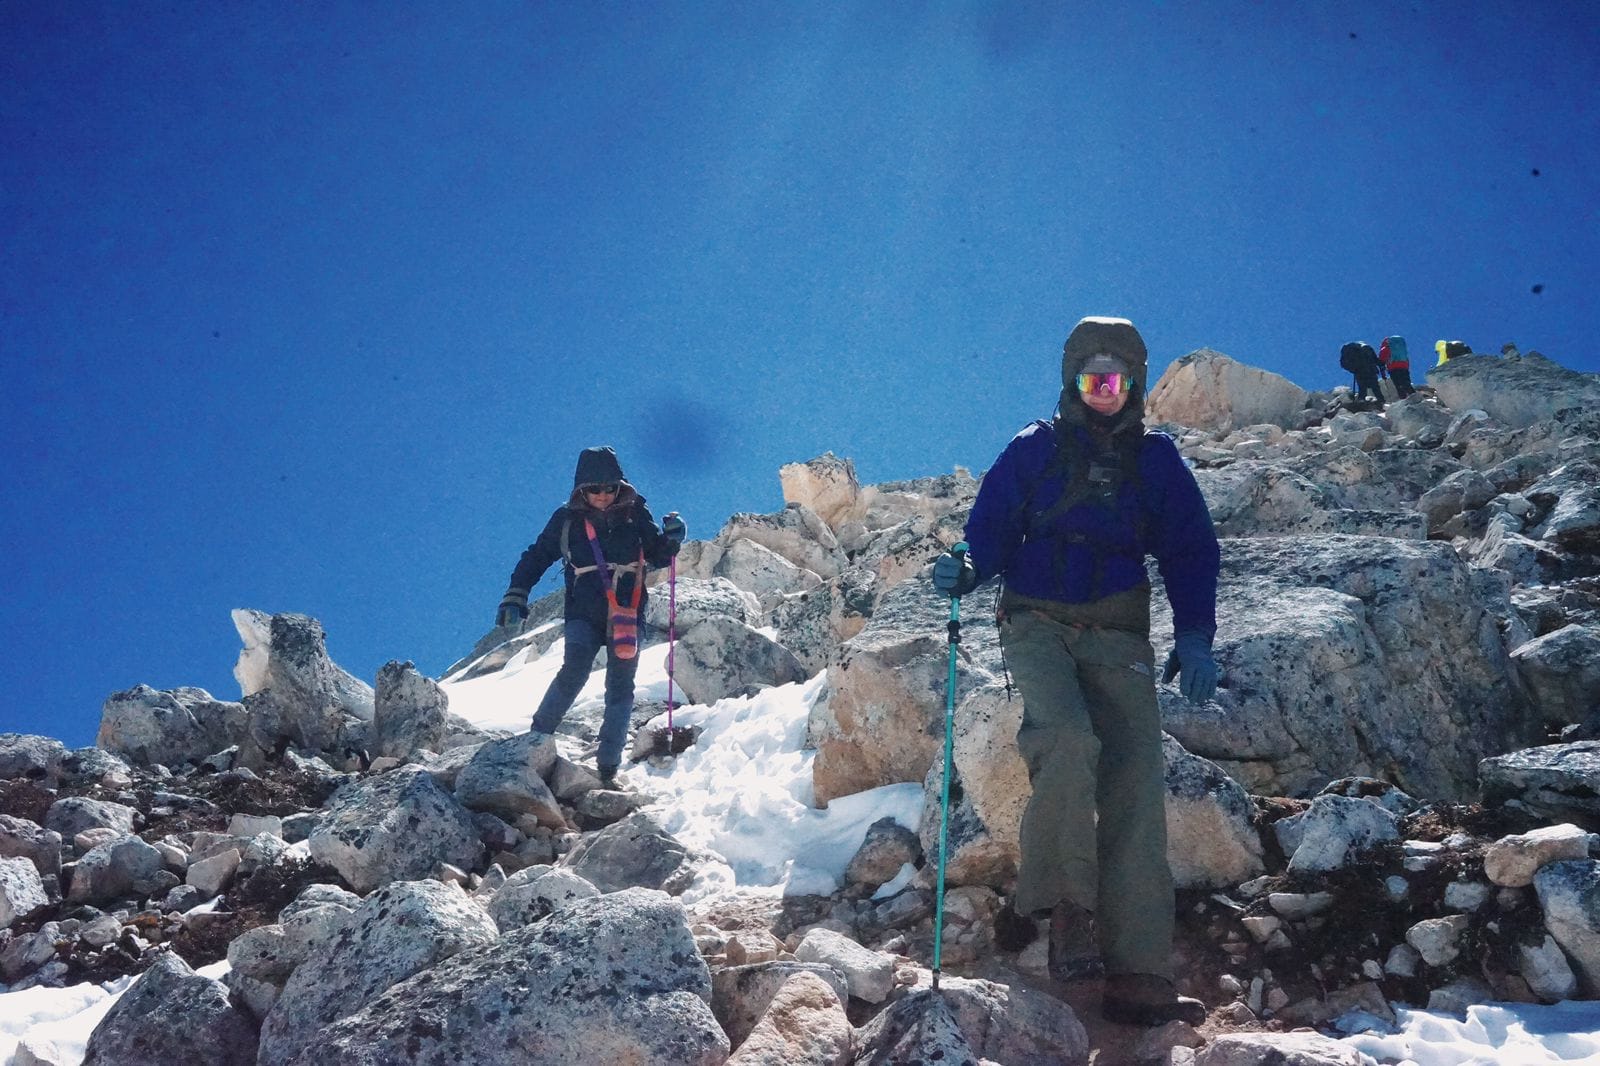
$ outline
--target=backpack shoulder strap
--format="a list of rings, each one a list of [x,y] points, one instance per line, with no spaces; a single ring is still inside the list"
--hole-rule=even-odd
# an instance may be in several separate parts
[[[562,526],[560,541],[562,557],[569,571],[574,577],[598,570],[600,565],[596,564],[581,566],[576,563],[572,556],[570,545],[570,532],[573,521],[573,517],[569,514]]]

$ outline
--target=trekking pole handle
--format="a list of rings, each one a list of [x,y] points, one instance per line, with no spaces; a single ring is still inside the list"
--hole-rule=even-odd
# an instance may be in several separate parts
[[[951,596],[948,628],[948,642],[956,645],[960,640],[960,596]],[[964,559],[969,549],[968,544],[964,541],[956,543],[949,552],[959,561]]]

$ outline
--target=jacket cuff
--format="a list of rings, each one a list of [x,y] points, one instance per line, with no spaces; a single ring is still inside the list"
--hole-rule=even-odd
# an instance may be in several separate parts
[[[511,587],[505,594],[501,602],[501,606],[526,606],[529,590],[515,587]]]

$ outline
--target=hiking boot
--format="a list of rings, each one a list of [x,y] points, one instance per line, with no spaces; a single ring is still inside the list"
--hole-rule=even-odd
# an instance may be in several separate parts
[[[1074,981],[1099,976],[1103,971],[1103,964],[1099,956],[1094,937],[1093,913],[1072,901],[1062,900],[1051,910],[1048,947],[1048,973],[1054,979],[1060,981]]]
[[[597,766],[599,780],[602,786],[607,789],[611,789],[616,788],[618,768],[617,766]]]
[[[1038,929],[1034,920],[1017,912],[1013,900],[1008,900],[996,914],[994,921],[994,943],[1000,950],[1012,953],[1020,952],[1037,939]]]
[[[1207,1012],[1205,1005],[1197,999],[1178,995],[1171,981],[1164,977],[1147,974],[1117,974],[1106,978],[1102,999],[1102,1015],[1107,1021],[1149,1027],[1156,1027],[1175,1020],[1197,1027],[1204,1022]]]

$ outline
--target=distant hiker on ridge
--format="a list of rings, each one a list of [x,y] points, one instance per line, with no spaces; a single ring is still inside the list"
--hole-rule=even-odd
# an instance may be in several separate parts
[[[1379,349],[1379,365],[1393,381],[1398,399],[1402,400],[1416,392],[1410,377],[1409,360],[1405,339],[1397,335],[1391,335],[1384,338]]]
[[[1368,392],[1380,408],[1385,404],[1379,385],[1380,364],[1378,355],[1369,343],[1352,341],[1342,345],[1339,366],[1352,374],[1354,381],[1354,403],[1359,404],[1366,399]]]
[[[667,515],[658,529],[640,494],[625,479],[613,448],[592,446],[579,455],[570,499],[554,512],[535,542],[521,556],[496,615],[497,626],[516,625],[528,616],[528,594],[551,564],[563,561],[565,581],[564,662],[533,716],[532,729],[553,734],[586,682],[598,650],[607,649],[604,713],[596,765],[603,784],[613,785],[627,739],[634,702],[639,620],[645,605],[644,579],[647,567],[664,567],[675,556],[687,532],[676,512]]]
[[[1195,703],[1210,699],[1219,676],[1212,652],[1220,552],[1206,503],[1171,438],[1142,429],[1148,352],[1134,325],[1119,318],[1084,318],[1064,344],[1060,409],[1053,422],[1035,421],[1013,439],[984,478],[965,530],[968,554],[945,553],[936,560],[932,581],[942,592],[957,597],[997,574],[1005,583],[999,602],[1001,641],[1025,703],[1017,741],[1034,789],[1021,826],[1021,868],[1008,919],[1050,909],[1050,971],[1059,980],[1091,975],[1104,964],[1103,1012],[1109,1020],[1154,1026],[1177,1018],[1198,1026],[1206,1014],[1202,1002],[1177,995],[1172,980],[1175,892],[1166,852],[1164,757],[1150,628],[1150,587],[1145,558],[1155,556],[1172,606],[1177,644],[1167,671],[1181,670],[1181,692]]]

